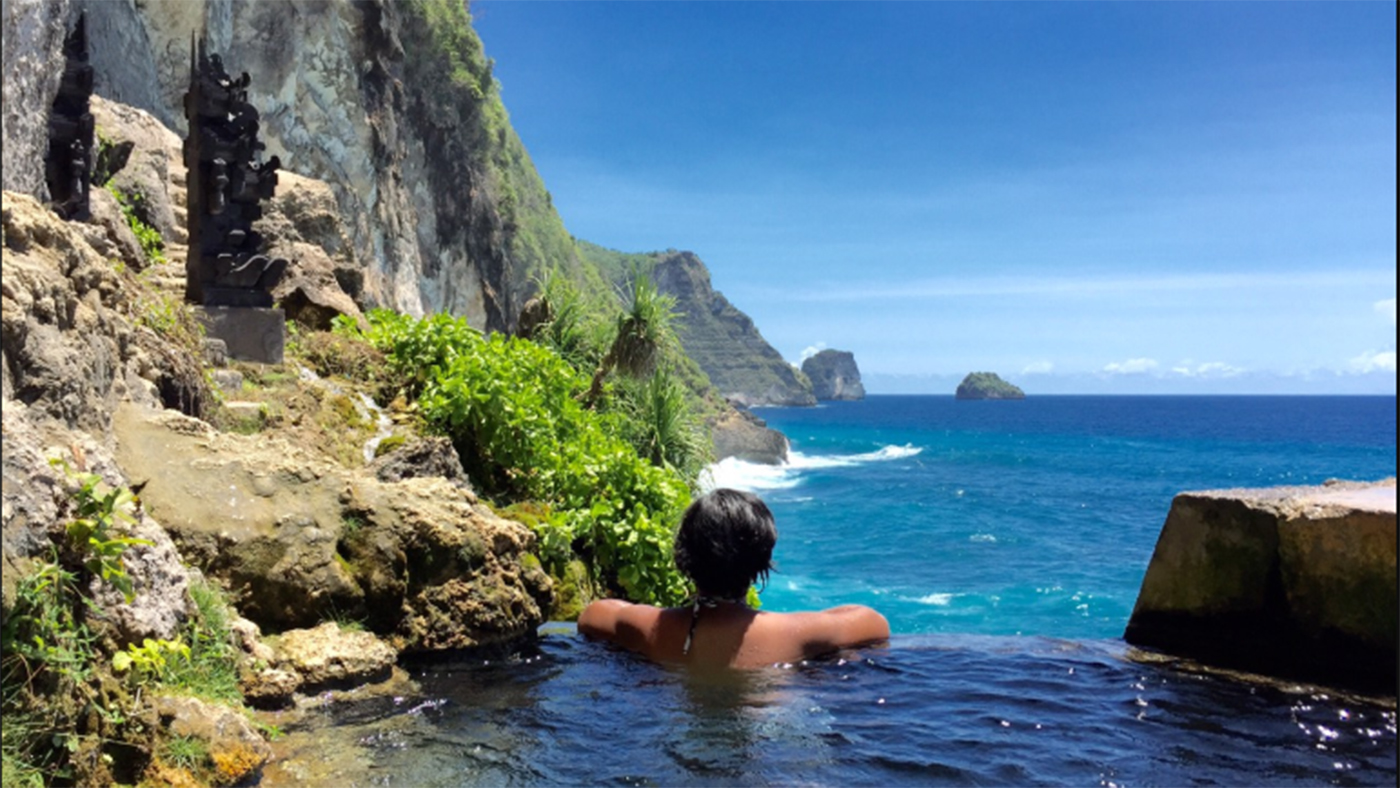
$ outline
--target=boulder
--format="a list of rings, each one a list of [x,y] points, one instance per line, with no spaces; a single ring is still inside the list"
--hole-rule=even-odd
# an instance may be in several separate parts
[[[409,439],[399,446],[376,457],[367,468],[379,481],[394,482],[409,478],[428,477],[438,477],[443,478],[464,489],[470,489],[470,484],[455,448],[449,439],[439,436],[428,436]]]
[[[812,383],[814,397],[820,401],[847,400],[859,400],[865,398],[865,392],[853,354],[847,351],[825,349],[803,361],[802,370]]]
[[[140,643],[146,639],[174,639],[188,616],[190,608],[188,593],[190,577],[170,537],[160,525],[147,516],[140,515],[127,535],[151,543],[129,547],[121,558],[136,595],[127,603],[120,591],[99,578],[92,579],[91,596],[103,613],[102,619],[113,631],[117,644]]]
[[[168,411],[154,413],[123,405],[115,420],[119,460],[129,473],[151,480],[141,495],[148,510],[165,524],[185,558],[228,586],[240,612],[272,631],[313,626],[327,619],[346,617],[360,621],[399,650],[431,650],[499,643],[534,633],[553,603],[549,578],[525,557],[535,545],[534,533],[523,525],[497,517],[471,493],[442,478],[411,478],[387,484],[365,472],[331,464],[280,438],[218,433],[202,422]]]
[[[397,652],[370,632],[346,630],[334,622],[326,622],[314,628],[290,630],[281,634],[276,642],[274,668],[297,675],[300,690],[305,692],[350,686],[377,681],[388,677],[397,658]]]
[[[1372,484],[1338,482],[1322,486],[1193,492],[1176,495],[1161,533],[1124,637],[1128,642],[1218,665],[1357,689],[1395,694],[1397,647],[1396,485],[1392,479]]]
[[[105,148],[123,151],[112,159],[114,170],[105,174],[111,179],[106,185],[126,195],[137,195],[136,212],[146,223],[155,228],[166,242],[186,243],[188,239],[183,213],[177,217],[173,196],[184,191],[184,167],[181,138],[149,113],[94,95],[91,105],[97,136],[98,155]]]
[[[747,410],[740,408],[733,408],[717,419],[711,428],[711,436],[717,461],[732,457],[749,462],[777,465],[786,461],[788,453],[788,441],[782,433],[767,427],[765,422]]]

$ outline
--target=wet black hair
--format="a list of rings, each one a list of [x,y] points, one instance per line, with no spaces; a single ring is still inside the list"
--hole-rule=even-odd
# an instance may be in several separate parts
[[[773,514],[760,498],[750,493],[721,487],[693,501],[686,511],[676,535],[673,551],[676,567],[693,581],[700,594],[742,600],[750,586],[761,580],[765,585],[772,566],[771,558],[777,535]]]

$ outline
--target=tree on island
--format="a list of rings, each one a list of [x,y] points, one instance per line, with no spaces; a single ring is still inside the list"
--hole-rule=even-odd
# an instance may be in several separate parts
[[[956,399],[963,400],[1006,399],[1024,399],[1026,394],[1018,387],[1001,379],[996,373],[986,372],[974,372],[968,374],[959,385],[956,391]]]

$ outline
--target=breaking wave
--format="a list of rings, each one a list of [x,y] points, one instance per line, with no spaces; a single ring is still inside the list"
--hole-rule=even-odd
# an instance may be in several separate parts
[[[852,455],[808,455],[792,450],[787,462],[778,466],[744,461],[730,457],[709,466],[701,473],[700,486],[706,491],[724,487],[745,490],[756,493],[792,489],[802,483],[805,471],[856,466],[867,463],[897,460],[915,456],[922,452],[923,448],[907,444],[902,446],[888,445],[872,452]]]

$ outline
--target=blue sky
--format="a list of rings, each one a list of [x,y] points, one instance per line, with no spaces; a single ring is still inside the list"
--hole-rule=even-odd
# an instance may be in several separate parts
[[[1383,3],[535,2],[476,0],[471,9],[511,116],[572,234],[620,250],[691,249],[707,263],[714,283],[792,361],[821,346],[853,351],[870,391],[949,393],[966,372],[990,369],[1033,393],[1395,393],[1396,277],[1396,3]]]

